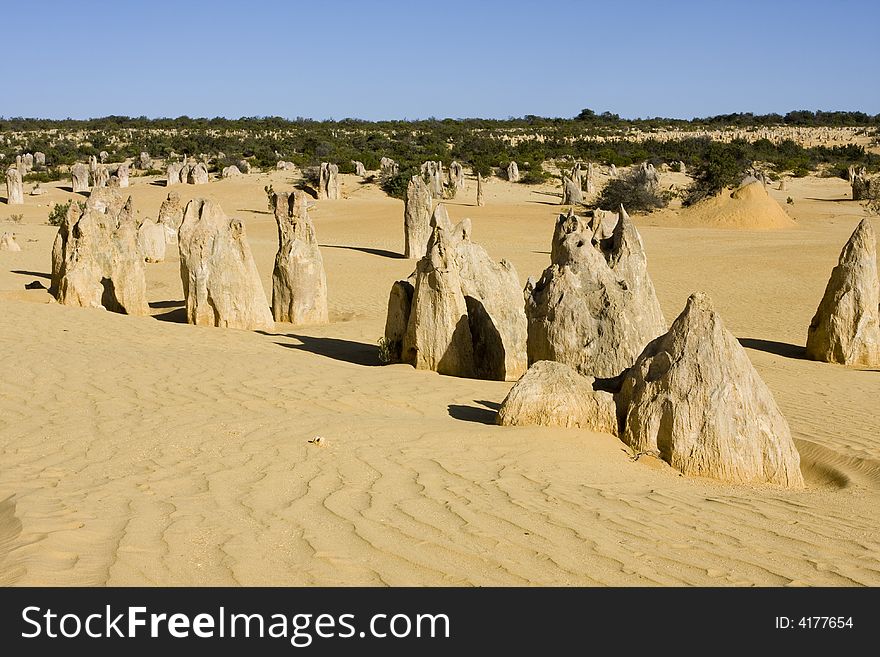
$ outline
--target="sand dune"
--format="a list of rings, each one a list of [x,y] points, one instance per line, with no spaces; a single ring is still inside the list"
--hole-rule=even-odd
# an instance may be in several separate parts
[[[612,437],[577,430],[496,427],[491,422],[511,383],[450,378],[400,365],[378,367],[377,350],[390,284],[411,272],[415,262],[403,259],[402,203],[345,175],[342,201],[319,201],[312,213],[327,270],[331,324],[307,329],[284,324],[265,334],[181,325],[182,291],[176,256],[147,268],[152,317],[137,318],[52,304],[46,291],[22,289],[29,280],[46,281],[55,229],[42,225],[48,210],[27,202],[18,232],[22,253],[0,253],[0,330],[7,353],[0,391],[0,583],[82,585],[324,584],[449,585],[880,585],[880,422],[876,411],[880,374],[803,360],[805,333],[837,254],[864,211],[846,200],[844,181],[800,179],[770,196],[793,196],[796,227],[776,232],[673,227],[659,215],[639,220],[651,272],[665,316],[676,317],[691,291],[709,292],[729,329],[740,338],[792,426],[808,487],[797,491],[689,479],[649,456],[633,461],[624,445]],[[472,218],[474,238],[494,257],[512,260],[523,281],[545,268],[558,200],[552,187],[536,189],[494,180],[485,185],[486,207],[475,208],[472,180],[448,206],[451,219]],[[243,218],[264,286],[269,290],[277,236],[262,185],[282,188],[294,179],[285,172],[175,188],[185,200],[202,194],[218,200],[229,215]],[[167,190],[133,178],[134,206],[144,215],[154,216]],[[46,186],[50,203],[73,194]]]

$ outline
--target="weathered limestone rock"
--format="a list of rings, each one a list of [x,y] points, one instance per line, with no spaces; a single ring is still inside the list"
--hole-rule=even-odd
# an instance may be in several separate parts
[[[0,238],[0,251],[20,252],[21,248],[15,239],[14,233],[8,232],[4,232]]]
[[[93,177],[98,168],[98,160],[96,156],[92,155],[89,158],[89,170]]]
[[[238,219],[227,217],[217,202],[204,199],[194,199],[187,204],[178,235],[181,276],[186,302],[187,321],[192,324],[255,330],[259,329],[270,330],[274,328],[272,316],[246,236],[244,224]]]
[[[583,198],[580,186],[574,181],[566,176],[563,179],[563,184],[562,205],[566,205],[583,204]]]
[[[106,163],[107,159],[109,158],[109,154],[106,150],[102,150],[99,154],[99,159],[101,164]]]
[[[610,167],[609,172],[609,176],[613,178],[617,177],[618,173],[616,166],[617,165],[611,164]]]
[[[355,170],[355,175],[362,177],[366,177],[367,173],[363,162],[357,161],[352,160],[351,163]]]
[[[571,169],[568,177],[571,181],[577,188],[580,192],[583,188],[583,171],[579,162],[575,162]]]
[[[118,190],[103,187],[94,189],[82,209],[73,203],[59,231],[53,251],[53,286],[60,304],[87,307],[102,307],[110,311],[133,315],[147,315],[148,311],[143,255],[138,244],[138,226],[132,210],[131,197],[125,203]]]
[[[451,235],[454,228],[449,217],[447,209],[443,203],[438,203],[432,214],[430,222],[430,230],[437,226],[445,228]]]
[[[614,398],[611,393],[595,389],[595,379],[581,375],[566,364],[549,361],[538,361],[532,365],[511,389],[501,405],[496,420],[497,424],[504,426],[551,426],[582,429],[615,435],[619,433]]]
[[[528,329],[519,278],[513,265],[507,261],[495,262],[481,246],[471,241],[471,223],[469,219],[465,219],[453,229],[453,256],[458,272],[466,304],[469,326],[473,344],[474,374],[477,378],[493,380],[517,380],[528,368],[527,346]]]
[[[209,182],[209,178],[207,168],[205,164],[201,162],[198,162],[189,169],[187,176],[187,183],[195,185],[206,184]]]
[[[148,219],[140,225],[138,232],[138,242],[146,262],[151,263],[156,263],[164,261],[166,253],[166,227],[161,223]]]
[[[34,164],[36,168],[41,169],[45,168],[46,164],[46,157],[44,153],[38,151],[34,153]]]
[[[33,170],[34,166],[34,155],[30,153],[26,153],[21,156],[21,161],[22,167],[20,170],[23,175]]]
[[[170,162],[166,168],[166,187],[178,184],[181,182],[181,173],[182,167],[181,163],[175,162]]]
[[[118,186],[121,188],[125,188],[129,187],[130,183],[129,177],[130,171],[129,162],[125,162],[118,165],[115,174],[119,182]]]
[[[411,364],[417,369],[425,369],[448,375],[469,377],[473,375],[473,345],[469,327],[467,307],[447,231],[437,226],[431,235],[426,254],[417,264],[413,297],[407,328],[403,343],[403,361]]]
[[[624,379],[617,406],[622,410],[622,440],[636,452],[656,452],[660,458],[687,475],[704,476],[732,482],[765,482],[791,487],[803,487],[799,455],[792,440],[789,427],[769,390],[752,365],[740,343],[724,326],[706,295],[698,293],[689,298],[685,308],[667,333],[648,344]]]
[[[384,335],[384,345],[386,362],[391,363],[403,362],[403,343],[406,335],[414,292],[415,278],[415,272],[406,280],[396,281],[392,286],[389,298]]]
[[[168,193],[166,198],[161,204],[158,215],[157,222],[165,228],[166,238],[166,244],[176,244],[178,230],[183,220],[184,210],[180,203],[180,198],[177,192],[172,191]]]
[[[863,167],[858,173],[851,173],[851,182],[852,196],[853,200],[870,200],[872,196],[879,195],[874,188],[876,187],[880,188],[880,181],[873,181],[868,177]]]
[[[680,173],[685,174],[686,172],[686,166],[684,162],[682,161],[678,161],[678,168]]]
[[[477,207],[483,207],[485,204],[483,195],[482,184],[482,176],[478,171],[477,176],[476,203]]]
[[[24,204],[22,179],[21,173],[16,167],[10,167],[6,172],[6,179],[7,197],[6,201],[8,205],[20,205]]]
[[[424,181],[420,176],[414,175],[408,184],[405,200],[404,211],[405,247],[404,254],[406,258],[420,258],[425,255],[428,241],[431,234],[430,221],[432,210],[432,199],[430,190]]]
[[[516,161],[511,161],[507,168],[507,177],[510,182],[519,182],[520,178],[520,175]]]
[[[806,348],[807,356],[814,360],[869,367],[880,367],[880,313],[877,308],[880,303],[880,282],[878,278],[876,236],[869,218],[864,218],[841,251],[838,264],[833,270],[822,299],[809,327]]]
[[[237,167],[242,174],[249,174],[251,171],[251,165],[247,160],[243,159],[237,163]]]
[[[302,192],[289,193],[275,193],[271,198],[278,230],[279,247],[275,259],[273,274],[272,314],[276,322],[288,322],[300,325],[328,323],[327,285],[322,256],[319,249],[314,227],[309,218],[305,196]]]
[[[442,179],[443,171],[442,162],[428,161],[422,164],[421,169],[421,173],[430,190],[434,197],[442,198],[444,192]]]
[[[391,176],[396,175],[399,171],[399,164],[392,159],[384,156],[380,160],[380,166],[381,172],[383,176]]]
[[[148,153],[146,152],[140,152],[138,160],[138,168],[144,170],[149,170],[153,168],[153,162]]]
[[[109,172],[106,166],[102,164],[98,164],[92,172],[93,180],[93,188],[97,188],[106,187],[109,179]]]
[[[340,196],[338,177],[338,166],[334,164],[323,162],[320,167],[320,173],[318,195],[318,199],[338,200]]]
[[[585,188],[586,193],[591,195],[595,193],[594,167],[591,161],[587,166]]]
[[[223,168],[221,174],[221,178],[224,179],[241,176],[242,172],[235,165],[231,165]]]
[[[86,164],[78,163],[71,167],[72,190],[74,193],[85,192],[89,191],[89,170]]]
[[[528,323],[528,363],[546,360],[564,362],[586,375],[602,378],[615,377],[631,366],[648,342],[665,331],[666,327],[653,285],[647,272],[647,264],[640,236],[622,207],[612,238],[593,241],[593,228],[586,227],[573,215],[559,215],[551,251],[552,262],[537,283],[529,279],[525,292]]]
[[[295,164],[287,161],[279,160],[276,165],[276,170],[291,170],[295,169]]]
[[[42,195],[46,192],[45,191],[41,186],[39,182],[34,185],[34,186],[30,192],[31,197],[32,196],[37,196]]]
[[[456,161],[451,161],[448,171],[448,179],[450,187],[457,190],[463,189],[465,181],[464,173],[464,169],[462,165]]]
[[[190,173],[195,165],[194,163],[185,160],[181,165],[179,173],[179,182],[182,184],[187,184],[189,181]]]
[[[443,368],[442,373],[498,380],[514,380],[525,371],[527,326],[516,271],[508,262],[494,263],[482,247],[470,241],[471,222],[466,218],[451,230],[447,228],[449,221],[444,212],[436,212],[432,220],[433,231],[427,254],[419,263],[417,270],[408,280],[395,282],[390,293],[384,340],[384,359],[388,362],[405,362],[424,369]],[[429,286],[419,298],[421,318],[416,324],[425,334],[412,334],[418,281]],[[420,344],[432,354],[419,361],[414,350],[406,347]],[[463,299],[467,331],[459,323],[459,296]],[[428,335],[439,322],[437,340]],[[451,349],[449,358],[444,358],[444,348]],[[440,305],[432,309],[432,302]],[[464,346],[465,337],[470,343]]]

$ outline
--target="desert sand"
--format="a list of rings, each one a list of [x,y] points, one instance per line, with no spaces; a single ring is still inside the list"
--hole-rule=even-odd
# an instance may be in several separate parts
[[[803,490],[737,485],[686,477],[649,455],[634,460],[618,438],[576,429],[494,426],[495,412],[513,383],[451,378],[401,365],[379,366],[376,344],[383,331],[389,287],[415,267],[403,257],[403,204],[353,176],[341,176],[343,199],[317,201],[312,213],[327,272],[330,324],[306,328],[279,323],[272,333],[184,325],[183,300],[176,249],[164,263],[146,265],[152,318],[55,305],[46,290],[24,290],[25,283],[48,280],[55,228],[45,224],[50,205],[73,197],[63,183],[43,185],[47,193],[13,208],[0,205],[0,231],[15,231],[22,252],[0,252],[0,334],[4,343],[0,399],[0,583],[22,585],[863,585],[880,585],[880,373],[804,360],[805,333],[843,244],[864,214],[843,179],[789,179],[787,191],[768,190],[793,223],[779,230],[722,229],[675,210],[634,218],[643,236],[650,270],[667,322],[676,317],[694,290],[710,294],[727,327],[738,337],[791,425],[807,485]],[[485,207],[475,207],[475,180],[468,178],[466,189],[447,205],[451,219],[472,218],[474,241],[513,263],[523,281],[546,268],[559,198],[554,186],[528,187],[493,178],[484,182]],[[243,219],[264,287],[270,292],[277,231],[262,186],[288,190],[297,177],[290,171],[174,187],[184,201],[201,196],[218,200],[228,215]],[[130,192],[140,215],[154,217],[167,191],[147,178],[132,178]],[[21,224],[7,222],[13,212],[25,214]]]

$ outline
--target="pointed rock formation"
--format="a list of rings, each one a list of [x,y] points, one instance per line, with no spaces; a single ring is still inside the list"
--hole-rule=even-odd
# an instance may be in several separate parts
[[[445,212],[436,212],[432,222],[433,230],[427,254],[419,263],[416,272],[404,281],[397,281],[390,292],[384,339],[384,362],[405,362],[422,369],[432,369],[448,374],[498,380],[514,380],[525,371],[527,326],[516,271],[509,262],[494,263],[482,247],[470,241],[470,220],[465,219],[449,231]]]
[[[803,487],[799,455],[792,440],[789,427],[769,390],[752,365],[740,343],[724,326],[706,295],[699,293],[689,297],[685,308],[667,333],[649,344],[624,379],[618,399],[618,408],[622,409],[622,440],[636,452],[653,452],[684,474],[709,477],[732,482],[765,482],[791,487]]]
[[[164,261],[166,253],[166,230],[164,224],[148,219],[141,224],[138,230],[138,242],[146,262],[151,263],[156,263]]]
[[[161,204],[158,215],[157,222],[164,227],[166,234],[166,244],[176,244],[178,231],[183,219],[184,210],[180,203],[180,198],[177,192],[172,191],[167,194],[166,198]]]
[[[465,180],[464,175],[464,169],[462,165],[456,161],[452,161],[448,170],[448,178],[450,187],[458,190],[463,189]]]
[[[60,304],[87,307],[103,307],[110,311],[133,315],[148,315],[144,262],[143,255],[138,244],[138,227],[132,211],[131,197],[125,203],[118,190],[104,187],[93,190],[83,209],[72,203],[67,218],[60,228],[53,251],[53,284]]]
[[[520,178],[520,175],[516,161],[511,161],[507,168],[507,177],[510,182],[519,182]]]
[[[390,363],[398,363],[403,362],[403,343],[406,335],[411,309],[414,292],[415,278],[415,272],[406,280],[396,281],[392,286],[389,298],[384,334],[385,362]]]
[[[417,264],[411,310],[403,343],[403,361],[411,364],[417,369],[426,369],[453,376],[469,377],[473,375],[473,349],[466,302],[462,290],[461,283],[447,231],[439,226],[433,230],[425,255]]]
[[[864,218],[841,251],[837,267],[833,269],[823,297],[809,327],[806,348],[807,356],[814,360],[868,367],[880,367],[880,313],[877,308],[880,303],[880,282],[878,278],[876,236],[869,218]]]
[[[203,184],[207,184],[209,181],[209,177],[206,165],[202,161],[195,164],[188,170],[187,179],[188,184],[198,185]]]
[[[444,192],[442,179],[443,171],[442,162],[428,161],[422,164],[421,169],[421,173],[433,196],[437,198],[442,198]]]
[[[153,162],[148,153],[146,152],[141,152],[139,155],[138,164],[138,168],[142,170],[149,170],[153,168]]]
[[[20,170],[14,167],[10,167],[6,172],[6,177],[7,197],[6,201],[8,205],[24,205],[22,178]]]
[[[476,204],[478,207],[482,207],[485,205],[483,196],[482,183],[482,176],[478,171],[477,176],[476,200]]]
[[[399,166],[397,162],[390,158],[383,156],[380,160],[380,169],[383,176],[391,176],[396,175],[399,171]]]
[[[580,228],[580,221],[572,215],[560,215],[554,235],[552,262],[537,283],[529,279],[525,292],[528,323],[528,363],[546,360],[564,362],[583,374],[602,378],[615,377],[631,366],[646,344],[667,330],[653,285],[647,272],[646,259],[639,234],[626,213],[622,210],[611,238],[593,243],[593,230]]]
[[[118,180],[118,186],[121,188],[126,188],[130,186],[130,168],[128,162],[125,162],[118,165],[115,174]]]
[[[89,191],[89,170],[88,166],[82,163],[77,163],[72,166],[70,170],[72,182],[72,191],[75,193],[85,192]]]
[[[338,165],[323,162],[320,166],[320,173],[318,195],[319,199],[339,200],[340,196],[338,177]]]
[[[367,177],[367,171],[363,163],[364,162],[352,160],[351,163],[355,170],[355,175],[362,177]]]
[[[99,188],[107,186],[109,179],[109,172],[107,167],[102,164],[97,164],[95,168],[92,172],[93,182],[93,188]]]
[[[563,182],[562,205],[566,205],[583,204],[583,196],[579,185],[571,179],[567,177],[563,177]]]
[[[167,165],[166,172],[166,187],[178,184],[181,182],[181,175],[182,165],[176,162],[172,162]]]
[[[242,175],[242,173],[236,165],[232,165],[223,168],[221,172],[221,178],[225,179],[233,177],[238,177]]]
[[[0,251],[21,252],[21,247],[17,242],[14,233],[4,232],[0,238]]]
[[[314,227],[309,219],[305,195],[301,192],[289,193],[275,193],[272,197],[273,209],[278,229],[279,248],[276,255],[273,276],[272,313],[276,322],[288,322],[299,325],[319,324],[328,323],[327,286],[323,260],[319,249]]]
[[[181,277],[185,296],[187,321],[196,325],[226,327],[250,330],[273,330],[274,322],[246,236],[244,224],[239,219],[227,217],[217,202],[204,199],[194,199],[187,204],[178,235]]]
[[[470,241],[471,223],[469,219],[463,219],[453,230],[454,256],[466,304],[469,326],[473,344],[474,374],[477,378],[493,380],[517,380],[528,368],[527,348],[527,323],[518,274],[512,264],[505,260],[496,263],[481,246]]]
[[[504,426],[550,426],[582,429],[615,435],[619,433],[614,398],[611,393],[594,389],[595,379],[581,375],[566,364],[549,361],[538,361],[532,365],[511,389],[501,405],[496,420],[497,424]]]
[[[420,258],[425,255],[428,241],[431,234],[430,223],[432,212],[432,198],[430,190],[422,178],[415,174],[408,184],[405,199],[404,213],[405,245],[404,254],[406,258]]]

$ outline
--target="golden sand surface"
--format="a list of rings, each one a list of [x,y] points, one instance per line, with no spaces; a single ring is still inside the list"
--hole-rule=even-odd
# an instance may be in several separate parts
[[[403,204],[353,176],[342,176],[343,200],[317,202],[312,212],[328,278],[331,324],[308,328],[279,323],[271,334],[181,324],[183,299],[176,249],[164,263],[146,265],[151,317],[131,317],[55,304],[45,290],[24,290],[35,279],[47,285],[55,228],[45,224],[50,205],[73,197],[64,183],[45,185],[46,196],[25,198],[25,206],[0,206],[0,231],[16,231],[22,253],[0,252],[0,332],[4,364],[0,385],[0,584],[28,585],[880,585],[880,373],[803,360],[806,331],[843,244],[864,214],[842,179],[792,178],[786,191],[768,190],[793,223],[780,230],[724,230],[674,209],[635,219],[642,233],[651,273],[667,322],[679,315],[690,292],[706,291],[770,388],[792,428],[807,483],[805,490],[736,485],[686,477],[649,456],[634,461],[618,439],[581,430],[494,426],[495,411],[512,384],[447,377],[401,365],[379,366],[377,352],[391,283],[411,273],[415,261],[403,259]],[[557,188],[516,185],[494,178],[484,183],[485,207],[475,207],[475,180],[447,204],[452,220],[473,219],[473,240],[515,265],[522,282],[546,268],[559,199]],[[200,196],[217,199],[228,215],[242,218],[265,288],[270,296],[277,231],[262,188],[290,189],[297,176],[289,171],[174,187],[184,201]],[[149,178],[133,178],[129,191],[141,216],[155,217],[167,190]],[[13,212],[25,215],[20,225],[7,222]]]

